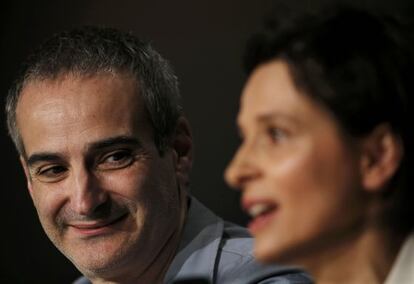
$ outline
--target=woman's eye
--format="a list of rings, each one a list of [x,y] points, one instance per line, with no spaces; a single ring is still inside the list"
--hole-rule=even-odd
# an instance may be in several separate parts
[[[275,127],[271,127],[267,129],[267,133],[270,138],[273,142],[279,142],[284,139],[286,138],[286,132],[283,130],[279,128]]]
[[[104,170],[117,169],[125,167],[130,165],[134,161],[134,157],[130,151],[117,151],[106,155],[98,165],[98,169]]]

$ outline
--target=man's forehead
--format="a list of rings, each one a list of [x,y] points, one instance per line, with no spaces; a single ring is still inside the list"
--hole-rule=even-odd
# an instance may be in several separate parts
[[[30,80],[23,86],[17,108],[17,114],[20,108],[28,108],[29,111],[38,106],[46,108],[53,103],[61,106],[66,105],[73,108],[81,107],[86,104],[92,105],[97,107],[114,106],[114,107],[123,103],[129,107],[138,106],[136,111],[140,112],[144,107],[144,102],[139,91],[139,87],[135,78],[131,75],[127,73],[123,73],[103,72],[103,73],[83,75],[75,74],[63,74],[54,78],[34,79]]]
[[[134,78],[115,76],[108,74],[85,78],[73,77],[62,77],[61,81],[51,80],[34,81],[26,86],[22,94],[22,98],[17,110],[17,121],[25,147],[33,148],[34,144],[41,146],[55,141],[45,141],[42,137],[46,135],[57,142],[63,143],[76,137],[82,137],[82,133],[100,138],[115,135],[131,134],[137,132],[148,132],[149,121],[143,100],[136,92],[136,84]]]
[[[106,85],[102,82],[113,83],[117,83],[117,85],[124,85],[129,86],[134,89],[134,92],[139,93],[139,84],[137,79],[134,75],[129,72],[125,71],[102,71],[91,73],[67,72],[62,72],[55,75],[41,75],[37,76],[33,75],[28,78],[22,86],[21,95],[26,94],[27,89],[31,89],[35,88],[40,89],[48,88],[51,89],[66,88],[71,85],[75,85],[77,84],[81,85],[90,82],[97,82],[101,85]]]

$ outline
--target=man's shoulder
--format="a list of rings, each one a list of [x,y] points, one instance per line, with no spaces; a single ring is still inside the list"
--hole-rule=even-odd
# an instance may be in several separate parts
[[[219,259],[222,264],[229,263],[237,265],[243,262],[249,262],[254,259],[252,252],[253,244],[253,240],[246,228],[240,226],[226,221],[224,223],[222,236],[219,248]]]
[[[270,266],[261,264],[256,261],[253,255],[253,239],[246,228],[237,225],[229,222],[224,222],[223,235],[219,251],[217,267],[217,283],[258,283],[262,284],[279,283],[289,283],[293,284],[306,283],[312,283],[311,279],[307,274],[296,268],[274,265]]]

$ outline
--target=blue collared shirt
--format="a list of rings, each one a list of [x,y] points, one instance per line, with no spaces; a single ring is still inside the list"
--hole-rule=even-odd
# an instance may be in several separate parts
[[[237,284],[246,283],[256,283],[265,284],[276,283],[297,284],[312,283],[311,278],[303,272],[295,268],[278,266],[267,266],[259,264],[254,258],[252,254],[253,240],[246,229],[231,223],[224,221],[204,206],[195,198],[191,198],[191,201],[180,246],[178,252],[165,276],[164,283],[173,283],[178,280],[185,279],[199,278],[207,280],[210,283],[233,283]]]
[[[237,225],[224,221],[204,206],[195,197],[190,197],[188,212],[181,241],[178,251],[169,268],[164,279],[164,283],[171,284],[186,280],[190,283],[196,283],[196,278],[212,284],[306,284],[313,283],[309,275],[295,268],[280,266],[267,266],[257,263],[252,254],[253,240],[246,229]],[[83,276],[73,284],[87,284],[91,283]]]

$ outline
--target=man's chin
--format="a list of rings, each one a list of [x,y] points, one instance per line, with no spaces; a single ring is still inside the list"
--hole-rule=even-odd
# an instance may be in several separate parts
[[[105,277],[105,275],[113,275],[115,271],[121,270],[125,265],[126,262],[128,262],[128,256],[122,253],[123,250],[119,251],[98,251],[89,250],[81,252],[80,251],[80,255],[66,255],[72,262],[80,272],[84,275],[89,278],[98,277]]]
[[[101,274],[110,271],[116,270],[124,265],[132,256],[128,257],[128,251],[130,254],[132,250],[128,244],[128,241],[120,236],[107,236],[106,238],[102,237],[87,241],[83,240],[78,240],[76,245],[68,246],[61,249],[62,253],[86,276],[93,274]]]

